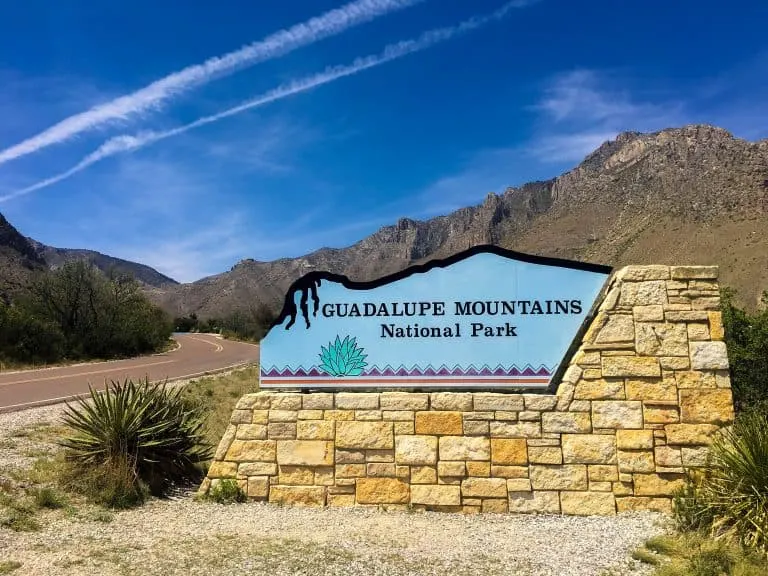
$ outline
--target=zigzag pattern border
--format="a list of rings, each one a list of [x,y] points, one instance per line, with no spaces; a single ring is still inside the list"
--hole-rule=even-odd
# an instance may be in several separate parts
[[[388,364],[383,368],[374,365],[363,372],[360,376],[377,377],[456,377],[479,376],[531,377],[536,376],[549,378],[555,371],[541,364],[537,369],[527,363],[522,369],[514,365],[505,368],[499,364],[495,369],[485,365],[478,368],[473,365],[464,368],[458,365],[450,369],[444,364],[437,368],[430,365],[423,368],[414,364],[410,369],[401,364],[397,369]],[[326,377],[329,375],[314,365],[308,369],[301,366],[295,369],[288,367],[281,369],[273,366],[268,369],[262,368],[261,376],[270,378],[291,377]]]

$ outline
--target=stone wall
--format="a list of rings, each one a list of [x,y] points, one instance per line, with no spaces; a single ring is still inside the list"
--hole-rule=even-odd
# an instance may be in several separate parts
[[[250,498],[277,503],[323,506],[357,506],[372,505],[471,512],[527,512],[577,514],[605,514],[638,509],[670,510],[672,490],[682,482],[685,469],[703,466],[708,444],[719,427],[732,421],[733,410],[715,267],[632,266],[615,274],[595,317],[554,394],[452,392],[308,393],[263,392],[242,397],[238,403],[201,489],[204,493],[223,478],[236,479]]]

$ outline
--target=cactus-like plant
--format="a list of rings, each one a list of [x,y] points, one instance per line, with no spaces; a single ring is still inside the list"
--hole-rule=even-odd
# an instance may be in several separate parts
[[[337,334],[335,341],[330,342],[328,347],[321,346],[322,351],[320,355],[321,362],[320,369],[333,376],[339,377],[346,376],[357,376],[361,374],[363,370],[367,365],[364,359],[368,356],[363,353],[365,349],[357,347],[356,338],[351,338],[347,335],[342,341]]]

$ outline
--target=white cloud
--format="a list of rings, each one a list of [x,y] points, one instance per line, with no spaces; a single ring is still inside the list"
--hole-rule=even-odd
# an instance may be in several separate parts
[[[304,22],[274,33],[262,40],[229,53],[177,71],[134,92],[69,117],[33,137],[0,151],[0,164],[28,155],[49,146],[66,141],[82,133],[112,122],[125,119],[159,107],[167,101],[186,91],[246,67],[281,56],[289,52],[331,36],[339,34],[352,27],[372,20],[387,13],[413,5],[423,0],[357,0]]]
[[[512,0],[493,12],[485,15],[475,16],[454,26],[430,30],[416,38],[389,45],[379,54],[356,58],[350,65],[328,67],[323,72],[288,82],[249,101],[216,114],[203,117],[188,124],[165,131],[145,131],[132,135],[122,135],[113,137],[70,169],[26,187],[0,197],[1,203],[36,191],[58,183],[71,177],[99,162],[120,153],[134,151],[157,142],[183,134],[189,131],[312,89],[361,72],[423,50],[475,30],[492,22],[502,19],[512,10],[530,3],[523,0]]]

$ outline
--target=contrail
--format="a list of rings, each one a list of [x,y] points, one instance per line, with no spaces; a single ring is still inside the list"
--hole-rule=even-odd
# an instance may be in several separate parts
[[[253,99],[219,113],[201,118],[188,124],[162,132],[150,131],[139,133],[135,135],[123,135],[111,138],[69,170],[24,188],[0,197],[1,202],[25,195],[57,183],[70,177],[98,162],[119,153],[131,151],[243,112],[317,87],[403,57],[469,32],[489,23],[503,18],[513,9],[531,4],[524,0],[512,0],[491,14],[473,17],[457,25],[428,31],[417,38],[388,45],[381,53],[355,59],[352,64],[326,68],[323,72],[286,83]]]
[[[22,157],[53,145],[67,141],[80,134],[117,120],[122,120],[160,106],[166,101],[194,87],[204,84],[224,75],[252,65],[284,55],[289,52],[342,32],[357,25],[368,22],[378,17],[419,3],[424,0],[356,0],[299,24],[272,34],[262,40],[219,57],[213,57],[201,64],[193,65],[171,74],[134,92],[69,117],[36,135],[15,145],[0,151],[0,164]]]

